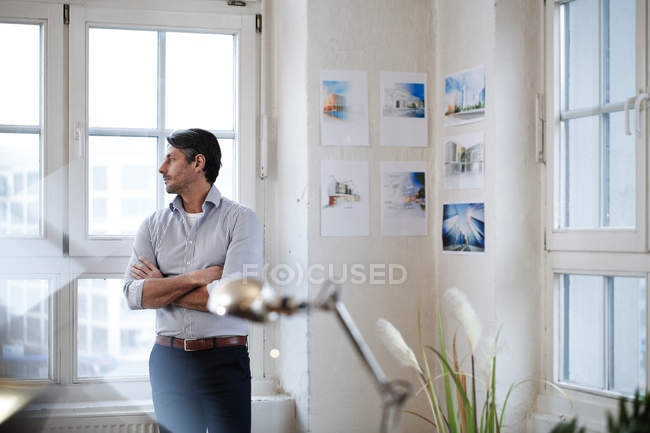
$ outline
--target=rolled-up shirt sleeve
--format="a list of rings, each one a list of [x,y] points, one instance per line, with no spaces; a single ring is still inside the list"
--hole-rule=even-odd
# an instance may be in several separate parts
[[[261,225],[255,212],[247,208],[243,208],[238,212],[232,232],[231,239],[226,252],[226,257],[224,265],[222,279],[229,279],[241,277],[256,277],[261,273],[261,269],[263,250],[263,242]]]
[[[151,241],[151,237],[149,227],[149,217],[140,226],[136,235],[130,259],[123,280],[123,293],[127,301],[128,307],[132,310],[143,309],[142,302],[142,292],[145,279],[134,279],[131,275],[130,270],[132,265],[140,262],[139,258],[144,257],[158,267]]]

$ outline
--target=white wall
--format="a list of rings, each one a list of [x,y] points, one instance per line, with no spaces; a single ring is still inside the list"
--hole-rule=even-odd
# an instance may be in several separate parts
[[[307,240],[308,226],[308,203],[307,188],[310,175],[308,171],[307,126],[307,81],[306,68],[307,46],[307,6],[305,2],[294,0],[265,0],[266,21],[272,35],[270,45],[265,53],[270,56],[267,95],[270,108],[266,111],[277,132],[269,147],[269,176],[266,181],[266,214],[265,241],[267,256],[265,262],[270,266],[284,264],[307,269],[309,253]],[[273,328],[275,335],[271,342],[280,350],[280,356],[275,362],[268,356],[266,360],[273,364],[270,373],[278,376],[280,388],[296,399],[296,427],[298,431],[308,431],[309,380],[307,358],[308,318],[303,316],[281,318]],[[308,297],[306,284],[297,283],[284,288],[285,294],[301,299]]]
[[[417,310],[425,312],[425,341],[437,344],[432,321],[435,295],[455,285],[468,294],[488,332],[502,326],[502,350],[499,356],[498,382],[501,399],[510,383],[524,378],[540,376],[541,321],[538,310],[541,286],[540,170],[534,159],[534,100],[541,86],[541,3],[534,0],[471,1],[400,0],[308,2],[273,0],[274,64],[274,109],[278,122],[277,152],[272,180],[267,245],[271,244],[269,262],[310,264],[397,263],[407,266],[408,280],[401,286],[346,286],[343,299],[389,377],[417,381],[411,370],[400,368],[375,336],[375,322],[380,316],[389,319],[402,331],[408,344],[417,349]],[[298,431],[327,432],[359,432],[378,430],[381,403],[373,384],[332,314],[314,313],[307,319],[283,319],[277,331],[283,355],[277,365],[282,388],[298,398]],[[326,159],[368,160],[370,164],[370,237],[324,238],[320,236],[320,161]],[[351,69],[368,71],[370,148],[324,147],[320,145],[319,76],[321,69]],[[428,76],[429,148],[423,149],[379,148],[379,71],[427,72]],[[429,236],[381,238],[379,215],[379,162],[386,160],[418,160],[428,162]],[[486,187],[482,190],[447,191],[442,188],[442,140],[445,135],[481,130],[486,132]],[[449,73],[483,64],[487,72],[487,117],[481,123],[451,128],[442,126],[444,76]],[[485,254],[468,256],[441,254],[441,206],[445,202],[485,201],[487,234]],[[507,420],[511,431],[523,431],[523,421],[533,402],[535,389],[526,389],[513,396]],[[425,423],[406,414],[403,431],[429,431]],[[408,402],[408,408],[430,414],[422,395]],[[316,296],[320,286],[309,286],[308,296]],[[446,326],[452,333],[457,324],[447,317]],[[304,286],[291,289],[307,296]]]
[[[459,1],[439,1],[436,18],[439,50],[438,67],[439,81],[452,72],[481,65],[486,67],[486,118],[480,123],[462,126],[439,128],[435,143],[441,143],[443,136],[472,131],[484,131],[486,138],[485,188],[481,190],[443,190],[441,176],[436,180],[440,191],[440,206],[447,202],[485,202],[486,220],[486,251],[483,255],[465,256],[441,254],[436,247],[436,261],[440,262],[439,288],[457,287],[467,293],[483,323],[484,343],[497,329],[501,329],[497,363],[497,397],[502,401],[510,384],[525,378],[541,378],[541,318],[539,308],[541,297],[541,195],[540,168],[535,160],[535,95],[542,90],[542,35],[540,25],[543,3],[532,0],[499,0],[495,2]],[[511,431],[524,431],[524,420],[534,403],[535,386],[521,387],[509,400],[506,422]],[[436,151],[437,161],[442,160],[442,150],[439,146]],[[454,321],[447,320],[447,329],[453,329]],[[436,219],[436,232],[440,230],[440,220]]]
[[[434,279],[432,237],[380,237],[380,216],[379,161],[402,160],[431,161],[431,149],[379,148],[379,71],[426,72],[432,78],[430,63],[434,53],[432,49],[431,2],[423,0],[405,2],[398,0],[359,1],[333,0],[308,3],[308,111],[309,187],[309,264],[381,264],[396,263],[404,265],[408,272],[408,280],[401,286],[346,285],[343,300],[390,378],[405,378],[415,382],[412,371],[400,368],[392,356],[384,349],[375,332],[375,322],[380,316],[389,319],[400,329],[411,346],[415,347],[417,340],[416,314],[422,297],[430,293]],[[312,432],[362,432],[379,430],[380,400],[373,383],[332,315],[314,313],[309,322],[310,424]],[[320,236],[320,161],[327,159],[369,160],[370,192],[370,237],[324,238]],[[320,73],[321,69],[343,69],[364,70],[368,72],[370,147],[321,147],[319,118]],[[427,424],[407,414],[403,431],[429,431]],[[409,407],[426,412],[423,398],[409,402]],[[312,286],[310,292],[313,297],[320,287]]]

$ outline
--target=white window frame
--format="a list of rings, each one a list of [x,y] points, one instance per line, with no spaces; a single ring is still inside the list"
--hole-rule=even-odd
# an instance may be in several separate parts
[[[636,183],[636,212],[634,228],[614,228],[576,229],[556,227],[556,210],[559,205],[558,184],[560,164],[558,151],[561,141],[560,114],[561,70],[560,5],[568,1],[547,0],[546,5],[546,16],[545,73],[546,101],[545,114],[546,124],[545,137],[548,137],[546,149],[547,172],[546,181],[547,202],[546,211],[546,238],[552,251],[647,251],[648,240],[647,231],[646,193],[647,189],[645,177],[647,138],[635,133]],[[636,54],[636,94],[642,93],[648,89],[646,74],[646,53],[647,41],[637,39]],[[637,29],[646,29],[646,1],[637,0]],[[622,108],[612,103],[610,108]]]
[[[41,80],[42,92],[41,96],[39,161],[41,198],[40,203],[40,237],[0,237],[0,257],[33,256],[63,256],[63,233],[65,192],[64,143],[63,119],[65,106],[64,99],[63,23],[61,17],[61,5],[27,4],[19,2],[3,2],[0,11],[0,22],[9,22],[42,25],[42,50],[41,55],[42,69]],[[9,129],[0,128],[0,132],[14,132]]]
[[[556,227],[556,189],[559,166],[557,155],[561,141],[560,130],[560,17],[559,6],[568,1],[546,0],[544,14],[544,85],[545,89],[544,126],[546,167],[543,173],[544,245],[544,273],[542,315],[544,324],[542,365],[545,379],[560,386],[575,403],[574,412],[580,416],[582,421],[602,423],[603,409],[616,410],[620,393],[561,382],[560,362],[561,350],[561,315],[555,278],[556,274],[578,274],[608,276],[627,276],[646,277],[646,318],[650,319],[650,257],[648,248],[650,237],[647,206],[650,201],[650,190],[646,176],[650,155],[647,151],[648,131],[648,106],[642,115],[643,135],[635,134],[636,166],[636,227],[632,229],[604,228],[596,229],[561,229]],[[645,0],[637,0],[636,26],[637,30],[636,60],[637,94],[648,91],[648,59],[650,11]],[[544,386],[544,391],[539,397],[537,410],[561,414],[566,412],[569,403],[549,386]],[[650,390],[650,352],[646,347],[646,388]],[[646,319],[646,339],[650,336],[650,321]],[[636,113],[632,112],[629,117],[634,119]]]
[[[237,189],[239,202],[256,211],[263,222],[263,210],[260,205],[257,175],[257,124],[259,107],[259,44],[255,29],[255,17],[249,9],[241,16],[225,5],[212,6],[197,2],[187,6],[174,6],[175,12],[143,10],[137,8],[113,9],[72,4],[70,8],[69,51],[66,56],[64,48],[63,5],[0,0],[0,21],[45,23],[44,80],[41,151],[42,170],[47,176],[44,199],[47,205],[42,217],[47,223],[47,238],[36,240],[30,239],[0,240],[0,278],[48,278],[52,289],[49,324],[49,378],[45,380],[0,379],[0,383],[27,382],[57,385],[47,387],[34,401],[32,407],[57,408],[52,402],[64,402],[72,407],[92,407],[93,413],[108,413],[138,410],[151,414],[151,391],[148,377],[76,379],[76,278],[121,278],[126,270],[134,237],[114,239],[85,239],[86,215],[85,203],[72,202],[72,197],[85,197],[87,189],[86,152],[87,120],[86,116],[87,80],[86,64],[87,54],[86,37],[89,25],[195,31],[232,33],[236,38],[236,84],[239,98],[235,113],[235,140],[238,144],[237,167],[233,170],[240,174]],[[249,336],[253,395],[268,395],[275,393],[275,384],[265,371],[264,326],[252,324]],[[66,106],[64,75],[65,65],[69,66],[69,100]],[[69,230],[69,255],[65,250],[63,239],[65,230]],[[75,130],[79,125],[82,139],[75,141]],[[65,167],[66,148],[70,156],[67,173]],[[65,110],[69,113],[68,131],[65,130]],[[184,12],[183,8],[204,12]]]
[[[70,256],[130,256],[133,240],[132,236],[88,238],[87,234],[88,220],[88,177],[87,144],[88,130],[87,107],[88,101],[87,40],[88,30],[90,26],[177,31],[199,31],[229,33],[235,35],[236,83],[238,98],[235,114],[234,140],[238,145],[238,165],[235,170],[239,175],[237,185],[237,197],[242,204],[256,210],[255,190],[258,87],[257,42],[255,32],[255,17],[251,16],[205,13],[166,12],[129,10],[127,15],[124,10],[87,7],[72,5],[70,9],[70,78],[69,95],[70,107],[69,126],[70,148],[69,175],[69,197],[83,197],[83,200],[70,200]],[[164,154],[159,149],[157,161],[161,165]]]

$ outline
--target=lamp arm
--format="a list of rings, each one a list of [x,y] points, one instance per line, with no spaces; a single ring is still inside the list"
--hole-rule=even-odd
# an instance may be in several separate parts
[[[344,304],[338,298],[338,291],[334,291],[331,295],[329,303],[322,303],[320,309],[333,309],[340,323],[341,323],[357,352],[363,360],[364,364],[371,373],[374,378],[383,401],[383,409],[380,433],[399,432],[401,409],[404,404],[412,392],[411,385],[405,381],[397,380],[389,382],[380,366],[356,325]]]
[[[364,339],[345,306],[340,300],[336,300],[333,305],[337,318],[344,328],[349,338],[353,344],[357,352],[363,360],[365,365],[375,379],[376,384],[381,392],[383,392],[387,383],[387,379],[384,373]]]

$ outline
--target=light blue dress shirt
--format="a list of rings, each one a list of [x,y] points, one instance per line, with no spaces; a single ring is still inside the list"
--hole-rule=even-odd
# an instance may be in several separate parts
[[[203,204],[203,214],[190,229],[181,197],[177,196],[165,209],[158,210],[143,222],[137,232],[131,257],[123,282],[123,291],[130,309],[142,309],[142,289],[145,279],[134,279],[130,274],[130,267],[139,261],[138,257],[145,257],[155,265],[166,278],[216,265],[223,266],[223,279],[246,275],[251,276],[261,268],[263,243],[260,223],[254,211],[222,196],[213,184]],[[221,316],[171,305],[156,310],[156,334],[186,339],[231,335],[248,335],[249,325],[247,321],[231,316]],[[207,286],[209,290],[215,283]]]

